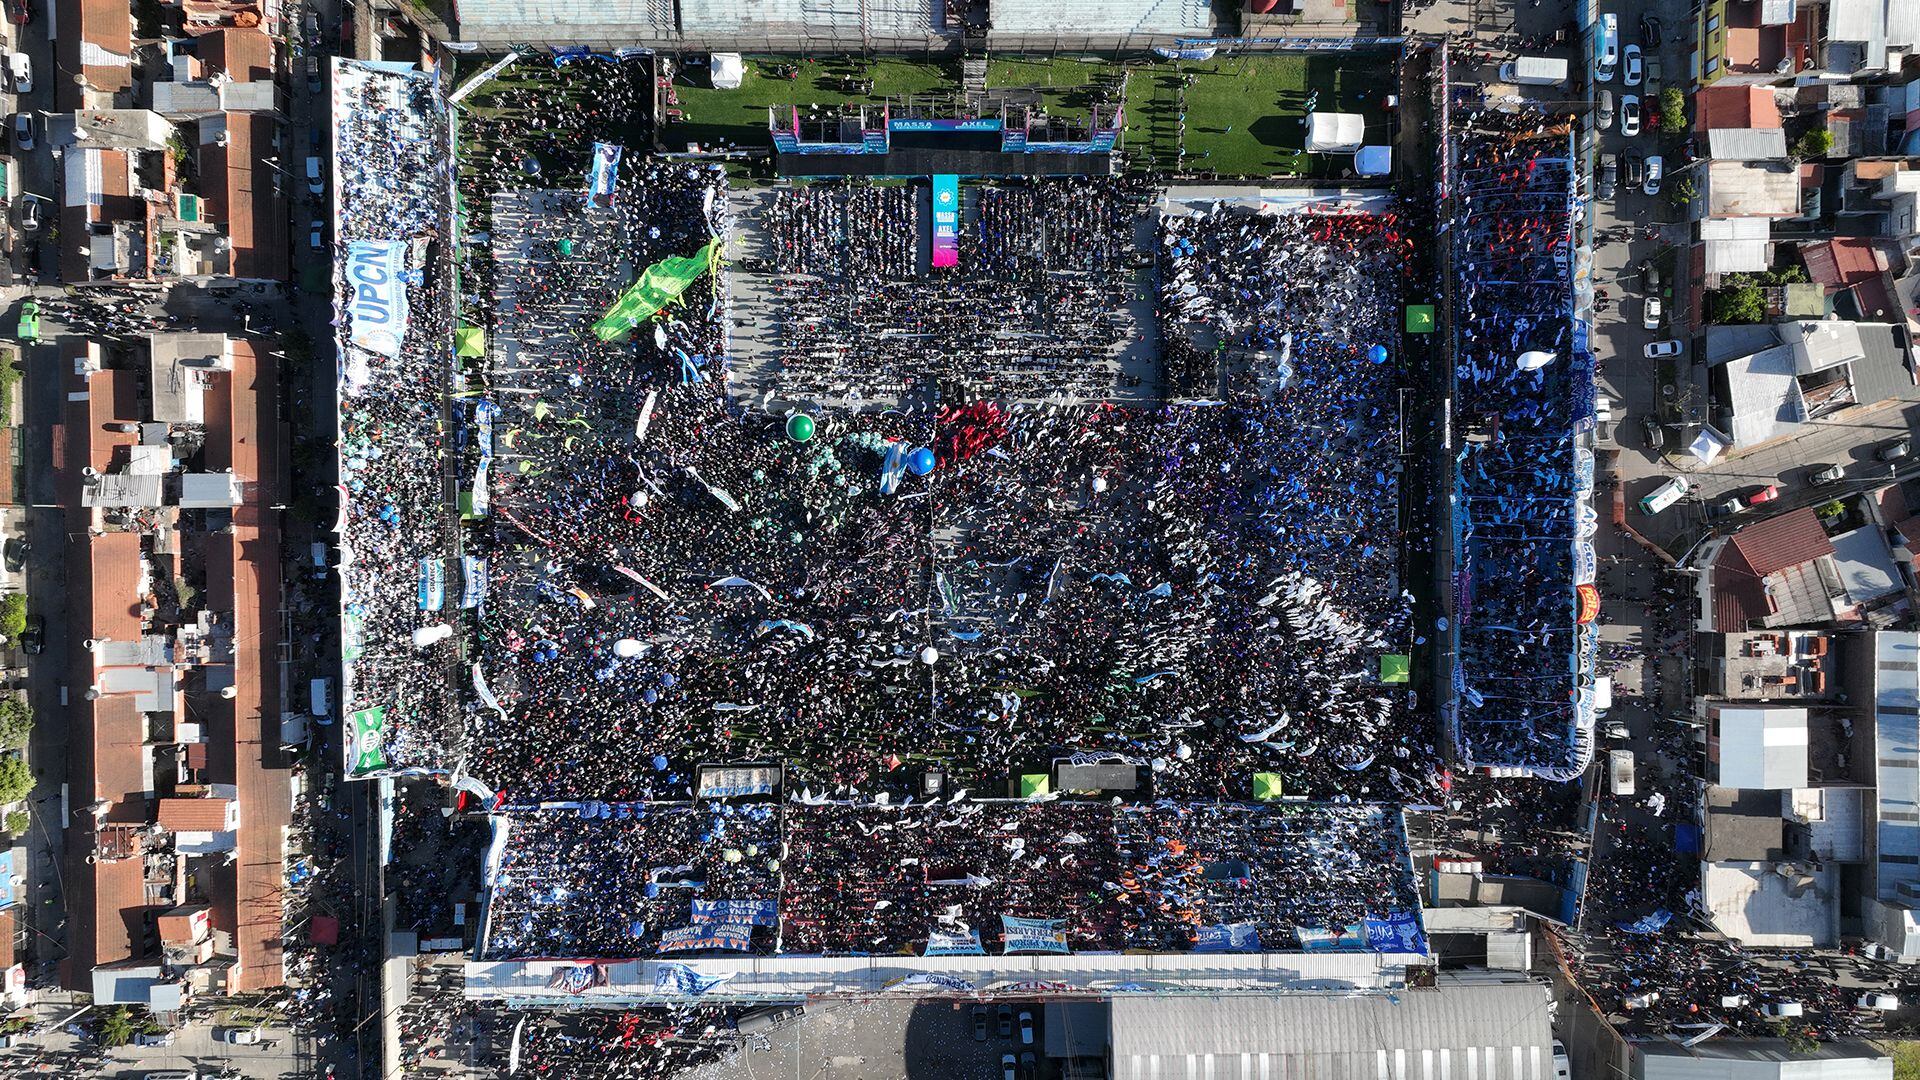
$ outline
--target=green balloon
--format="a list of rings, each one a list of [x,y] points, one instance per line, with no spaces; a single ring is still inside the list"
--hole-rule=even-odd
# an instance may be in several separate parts
[[[786,435],[794,441],[803,443],[812,439],[815,433],[815,422],[811,417],[804,414],[793,414],[786,420]]]

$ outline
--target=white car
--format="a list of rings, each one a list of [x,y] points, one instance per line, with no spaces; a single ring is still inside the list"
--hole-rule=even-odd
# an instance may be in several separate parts
[[[258,1045],[263,1039],[262,1031],[256,1027],[246,1028],[227,1028],[220,1034],[221,1041],[233,1045]]]
[[[20,112],[15,114],[13,121],[14,137],[19,149],[23,151],[32,151],[35,146],[35,138],[33,118],[28,112]]]
[[[317,251],[322,250],[325,246],[325,222],[315,218],[310,224],[309,237],[309,245],[312,250]]]
[[[1684,345],[1679,339],[1668,339],[1648,343],[1644,349],[1644,357],[1649,358],[1661,358],[1679,355],[1683,351]]]
[[[321,159],[317,156],[307,156],[305,165],[307,185],[310,194],[317,196],[321,195],[324,190]]]
[[[1620,101],[1620,131],[1625,137],[1636,137],[1642,132],[1642,112],[1639,96],[1632,94],[1622,94]]]
[[[1623,51],[1623,81],[1626,86],[1637,86],[1641,84],[1643,77],[1642,55],[1640,47],[1634,44],[1628,44]]]
[[[1643,192],[1649,196],[1659,195],[1661,189],[1663,174],[1663,161],[1660,155],[1652,155],[1647,158],[1645,164],[1645,180],[1643,186]]]
[[[1646,299],[1643,317],[1643,327],[1648,330],[1657,330],[1661,324],[1664,314],[1664,309],[1661,297],[1651,296]]]
[[[25,94],[31,92],[33,84],[31,59],[25,53],[16,51],[8,55],[8,67],[15,94]]]

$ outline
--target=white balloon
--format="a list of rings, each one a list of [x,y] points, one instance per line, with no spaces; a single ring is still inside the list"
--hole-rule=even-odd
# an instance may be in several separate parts
[[[448,624],[436,624],[415,629],[412,634],[412,640],[414,645],[419,648],[425,648],[451,637],[454,629]]]
[[[929,646],[922,649],[919,655],[919,658],[923,664],[931,665],[937,662],[941,653],[934,647]]]
[[[1107,480],[1103,477],[1096,476],[1092,482],[1092,490],[1096,493],[1102,493],[1108,490],[1109,485]]]

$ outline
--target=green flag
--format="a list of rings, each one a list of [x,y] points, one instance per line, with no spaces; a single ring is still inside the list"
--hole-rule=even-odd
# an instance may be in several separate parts
[[[348,749],[352,762],[349,775],[356,777],[365,776],[386,768],[390,763],[384,752],[385,735],[384,706],[354,712],[348,717],[351,734],[351,744]]]
[[[608,341],[628,332],[678,298],[693,282],[709,271],[718,251],[718,239],[710,241],[692,256],[667,258],[647,268],[592,327],[593,333],[601,340]]]

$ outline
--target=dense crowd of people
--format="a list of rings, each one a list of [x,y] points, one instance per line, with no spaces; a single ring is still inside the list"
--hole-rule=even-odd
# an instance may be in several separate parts
[[[1398,815],[1376,806],[1060,802],[907,801],[898,805],[826,803],[597,804],[515,813],[493,868],[485,957],[645,957],[663,951],[663,936],[700,922],[695,906],[718,901],[765,902],[768,910],[750,930],[752,951],[834,955],[922,952],[932,932],[975,934],[986,952],[1000,952],[1000,917],[1057,920],[1071,950],[1186,951],[1206,926],[1245,925],[1267,949],[1288,949],[1329,934],[1347,948],[1367,947],[1364,924],[1418,911],[1419,903]]]
[[[1456,598],[1459,644],[1457,731],[1462,752],[1473,763],[1526,768],[1567,780],[1584,771],[1592,752],[1591,714],[1582,717],[1569,659],[1586,653],[1585,677],[1592,677],[1592,628],[1576,624],[1577,551],[1592,534],[1593,455],[1576,444],[1579,433],[1592,427],[1593,359],[1572,309],[1572,159],[1570,139],[1534,110],[1465,114],[1454,197],[1459,207],[1453,224],[1455,417],[1476,436],[1462,440],[1458,456],[1455,522],[1458,562]]]

